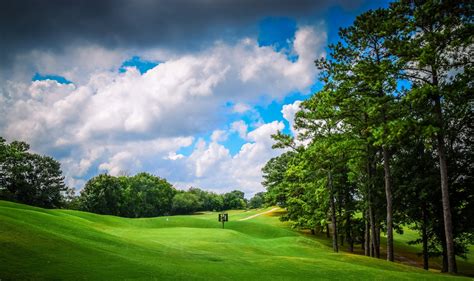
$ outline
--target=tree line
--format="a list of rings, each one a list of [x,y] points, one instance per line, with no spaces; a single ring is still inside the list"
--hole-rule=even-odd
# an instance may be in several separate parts
[[[259,208],[263,204],[252,204],[257,198],[263,197],[257,193],[249,202],[244,196],[244,192],[237,190],[222,194],[207,191],[194,187],[192,187],[185,191],[176,189],[165,179],[155,176],[151,174],[142,172],[132,176],[113,176],[106,174],[101,174],[89,180],[81,191],[79,196],[75,198],[71,204],[71,208],[101,214],[113,215],[132,218],[190,214],[201,211],[219,211],[233,209]]]
[[[244,196],[244,192],[237,190],[222,194],[206,191],[192,186],[186,191],[176,189],[167,180],[148,173],[139,173],[133,176],[113,176],[106,174],[101,174],[89,179],[77,197],[73,189],[65,185],[59,162],[53,158],[29,152],[29,146],[26,142],[14,141],[8,144],[5,139],[0,137],[0,199],[12,201],[47,208],[65,208],[86,211],[95,213],[135,218],[182,214],[189,214],[200,211],[220,211],[230,209],[260,208],[263,204],[263,193],[257,193],[248,201]]]
[[[403,232],[403,227],[408,225],[420,233],[420,238],[412,243],[422,243],[424,268],[429,269],[428,257],[443,256],[443,271],[457,272],[455,256],[465,257],[468,245],[474,243],[473,120],[473,29],[471,1],[401,0],[390,4],[386,9],[371,10],[358,16],[350,27],[340,29],[338,42],[328,46],[329,56],[314,61],[320,72],[321,90],[301,103],[300,111],[295,116],[295,128],[298,132],[297,137],[279,132],[272,137],[276,140],[274,148],[285,148],[286,152],[268,162],[263,169],[264,185],[267,189],[266,199],[271,203],[285,207],[288,212],[282,219],[292,221],[294,226],[332,234],[334,252],[347,242],[349,251],[353,251],[355,242],[361,244],[367,256],[380,257],[380,236],[383,231],[386,235],[386,259],[393,262],[395,257],[393,231]]]

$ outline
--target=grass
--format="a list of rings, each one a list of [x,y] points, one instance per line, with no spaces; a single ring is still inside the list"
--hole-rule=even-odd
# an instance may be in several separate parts
[[[401,262],[414,265],[421,267],[423,266],[423,259],[421,255],[422,251],[422,243],[413,245],[407,242],[415,240],[419,237],[417,232],[408,228],[404,228],[403,234],[399,234],[395,233],[394,240],[395,246],[399,253],[399,255],[409,260]],[[474,247],[472,244],[469,248],[469,252],[467,255],[467,260],[459,258],[456,259],[458,270],[460,273],[471,276],[474,276],[474,254],[473,256]],[[442,266],[442,260],[441,256],[436,258],[429,258],[429,267],[436,270],[440,270]],[[385,239],[383,242],[385,243]]]
[[[325,242],[291,230],[271,213],[243,221],[239,219],[269,210],[229,211],[230,220],[222,230],[215,213],[203,213],[198,215],[165,217],[141,219],[130,219],[66,210],[47,210],[9,202],[0,201],[0,280],[119,280],[134,279],[157,280],[437,280],[464,279],[463,277],[427,272],[417,268],[346,253],[334,254]]]

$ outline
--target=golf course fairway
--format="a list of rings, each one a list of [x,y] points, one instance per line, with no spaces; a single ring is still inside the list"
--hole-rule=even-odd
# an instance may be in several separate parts
[[[215,213],[205,213],[200,215],[131,219],[67,210],[48,210],[0,200],[0,280],[125,280],[129,279],[148,280],[454,280],[470,280],[465,277],[442,274],[404,265],[347,253],[333,253],[331,248],[316,239],[289,229],[270,212],[271,208],[249,211],[229,211],[229,221],[223,230]],[[257,216],[252,216],[263,212],[267,213]]]

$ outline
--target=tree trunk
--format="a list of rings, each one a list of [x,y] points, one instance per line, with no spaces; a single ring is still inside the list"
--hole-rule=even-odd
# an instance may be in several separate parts
[[[328,182],[330,193],[330,200],[331,216],[331,220],[333,231],[332,239],[333,241],[333,250],[338,253],[338,233],[337,228],[336,213],[335,202],[333,186],[332,177],[331,171],[329,171],[328,176]]]
[[[368,211],[366,211],[365,214],[365,219],[366,217],[365,224],[365,234],[364,241],[365,239],[364,248],[364,252],[366,256],[370,256],[370,247],[371,243],[370,238],[369,216]]]
[[[370,239],[371,243],[371,257],[375,257],[376,255],[375,250],[377,246],[376,230],[375,225],[375,220],[373,214],[372,208],[373,207],[369,206],[370,228],[371,232],[370,230],[371,235]]]
[[[330,235],[329,224],[326,224],[326,237],[329,238],[330,238]]]
[[[447,256],[446,247],[445,243],[443,243],[442,262],[442,267],[441,272],[447,272],[448,270],[448,265]]]
[[[351,216],[349,212],[347,212],[346,219],[346,240],[348,243],[348,250],[349,252],[353,252],[353,244],[352,231],[352,227]]]
[[[375,257],[376,242],[376,237],[375,222],[372,205],[371,191],[373,186],[372,181],[373,172],[372,161],[371,156],[368,160],[367,168],[368,176],[368,211],[370,226],[370,255],[371,257]]]
[[[386,195],[387,221],[386,219],[387,227],[387,260],[394,262],[394,255],[393,234],[393,219],[392,202],[393,200],[392,195],[391,178],[390,165],[389,160],[390,158],[388,150],[386,146],[383,146],[383,153],[384,171],[385,191]]]
[[[376,237],[375,240],[375,256],[376,258],[380,258],[380,227],[377,223],[375,230]]]
[[[422,202],[422,233],[423,253],[423,268],[426,270],[430,269],[429,268],[429,264],[428,245],[427,226],[427,221],[426,204]]]
[[[456,273],[456,267],[454,247],[452,220],[449,195],[448,175],[448,171],[447,162],[445,151],[445,146],[443,130],[443,118],[442,114],[440,97],[436,95],[435,102],[435,112],[437,119],[438,124],[440,131],[436,132],[437,144],[437,151],[439,158],[441,181],[442,200],[443,210],[444,228],[446,243],[446,251],[448,268],[448,272],[452,273]]]
[[[338,203],[339,203],[337,208],[338,210],[338,217],[341,221],[342,219],[342,196],[339,192]],[[342,231],[338,231],[340,242],[339,244],[342,248],[344,245],[344,233]]]

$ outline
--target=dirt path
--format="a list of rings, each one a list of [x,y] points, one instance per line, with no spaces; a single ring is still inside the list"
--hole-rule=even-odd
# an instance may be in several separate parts
[[[241,221],[248,220],[264,214],[270,213],[276,210],[278,210],[278,208],[273,208],[273,209],[260,213],[244,218],[238,220]]]

